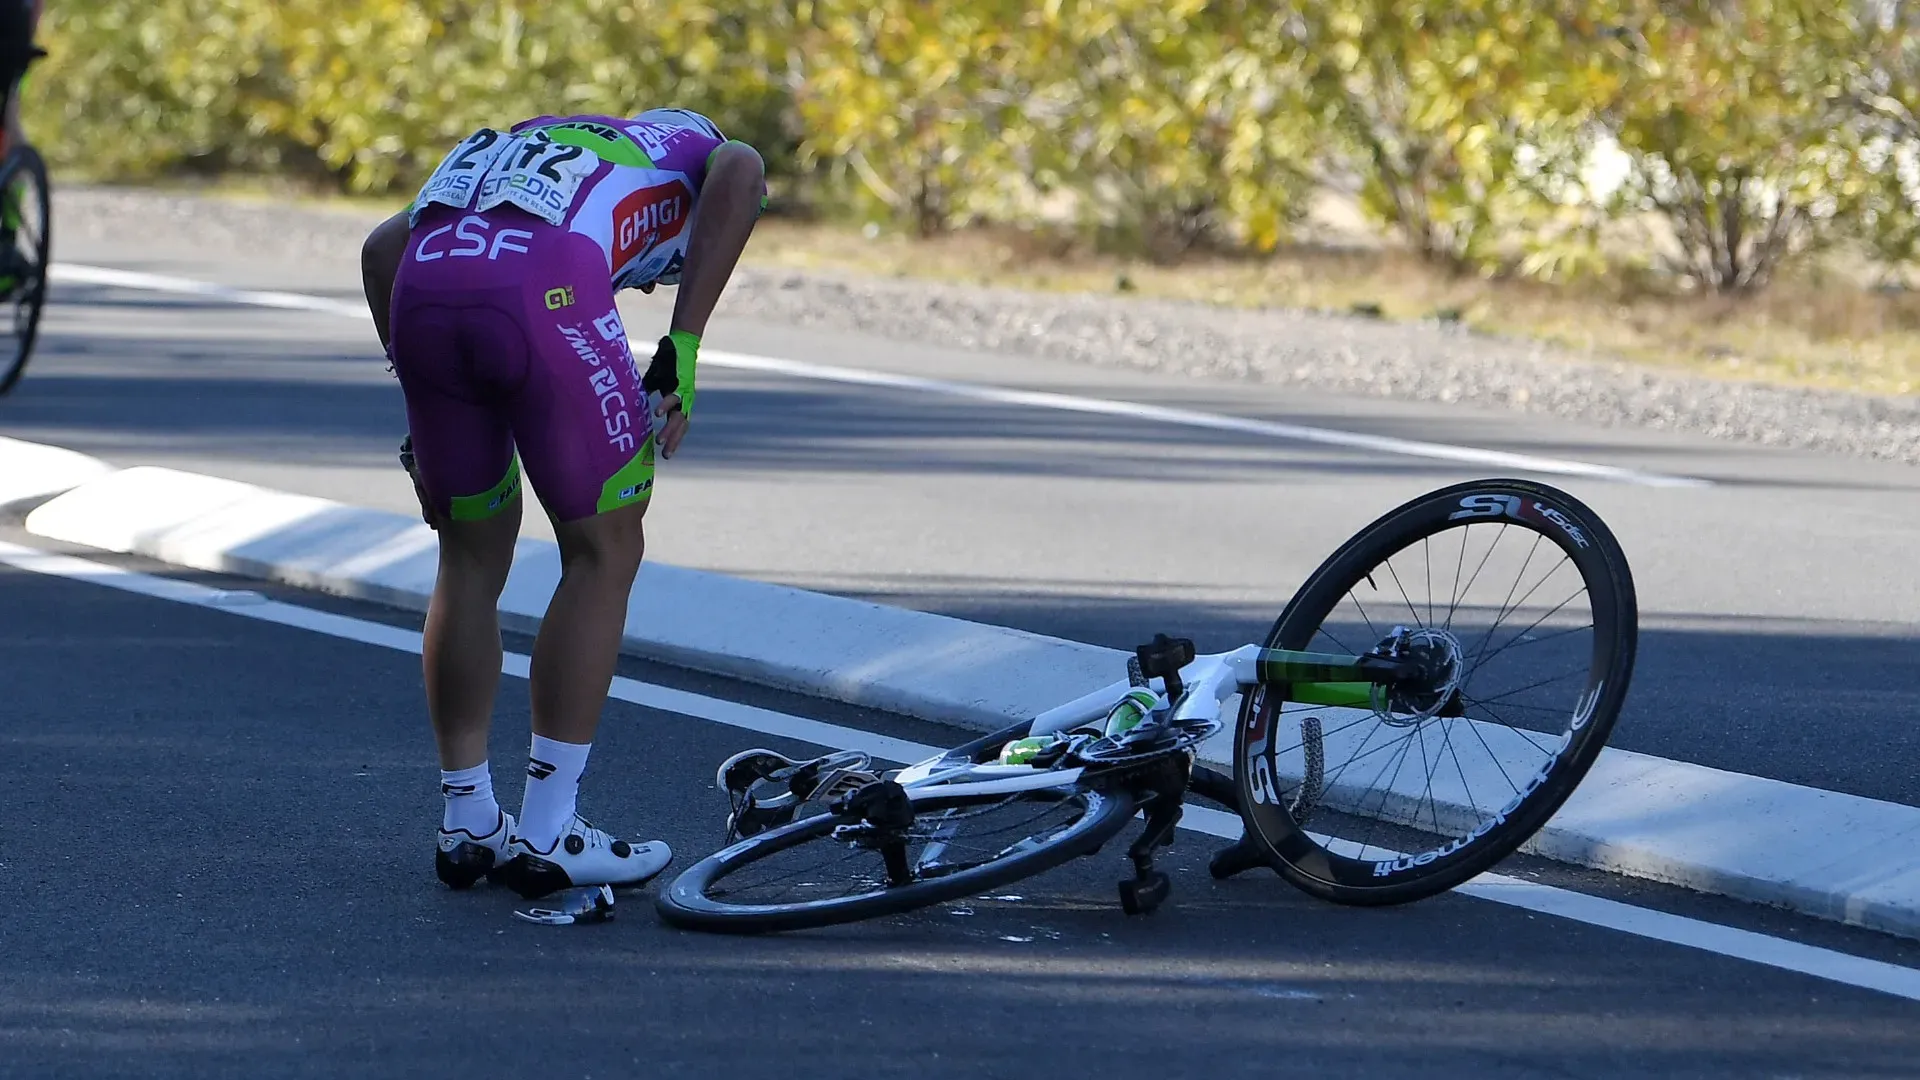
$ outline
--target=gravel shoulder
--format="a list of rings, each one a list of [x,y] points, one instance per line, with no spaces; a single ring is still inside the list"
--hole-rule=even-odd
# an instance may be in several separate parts
[[[1920,463],[1920,396],[1879,396],[1714,379],[1627,362],[1580,357],[1536,343],[1495,337],[1440,323],[1398,323],[1280,309],[1238,309],[1121,297],[1041,293],[746,265],[739,271],[724,304],[763,320],[912,341],[939,340],[954,346],[1231,380],[1250,380],[1358,396],[1499,407],[1608,425],[1674,430],[1751,443]],[[139,234],[148,243],[213,249],[351,273],[364,232],[382,216],[375,212],[126,188],[76,187],[55,191],[56,240],[69,231],[93,240]]]

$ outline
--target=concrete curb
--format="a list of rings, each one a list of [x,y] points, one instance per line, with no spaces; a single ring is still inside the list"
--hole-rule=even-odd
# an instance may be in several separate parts
[[[1121,677],[1125,653],[1028,633],[650,562],[635,583],[625,643],[631,654],[816,696],[989,730],[1026,717]],[[1920,938],[1920,809],[1609,748],[1572,799],[1528,847],[1555,859],[1753,901],[1908,937]],[[117,471],[80,466],[44,448],[7,440],[0,444],[0,478],[48,470],[43,479],[16,483],[17,490],[66,491],[29,513],[26,528],[37,535],[211,571],[236,573],[421,610],[431,592],[437,563],[433,533],[415,519],[151,466]],[[502,603],[505,621],[521,630],[537,626],[558,575],[557,550],[545,541],[522,540]],[[1231,742],[1215,741],[1202,755],[1220,761]]]
[[[833,699],[973,727],[1001,727],[1125,676],[1125,653],[823,594],[651,562],[644,564],[633,592],[624,643],[632,655]],[[416,518],[268,490],[239,482],[154,467],[135,467],[82,483],[29,513],[26,528],[37,535],[205,570],[252,576],[423,611],[434,584],[437,562],[434,534]],[[522,538],[501,604],[503,621],[521,631],[536,629],[559,576],[558,550],[551,542]]]
[[[46,498],[112,472],[114,468],[103,461],[70,450],[7,438],[0,436],[0,508],[27,503]]]

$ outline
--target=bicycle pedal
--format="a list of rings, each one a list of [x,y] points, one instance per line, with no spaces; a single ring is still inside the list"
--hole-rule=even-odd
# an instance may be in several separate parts
[[[1123,910],[1130,915],[1149,914],[1160,906],[1170,894],[1171,880],[1165,872],[1156,870],[1147,872],[1138,877],[1121,881],[1118,885]]]
[[[1209,861],[1209,873],[1215,880],[1225,880],[1252,869],[1265,867],[1277,870],[1271,856],[1261,844],[1251,836],[1243,836],[1238,842],[1216,852]]]

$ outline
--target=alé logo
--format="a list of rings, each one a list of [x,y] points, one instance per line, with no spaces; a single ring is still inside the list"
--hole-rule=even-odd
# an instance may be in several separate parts
[[[614,240],[613,265],[619,267],[677,237],[684,228],[692,206],[693,194],[685,181],[677,179],[666,183],[636,190],[621,200],[614,208]]]

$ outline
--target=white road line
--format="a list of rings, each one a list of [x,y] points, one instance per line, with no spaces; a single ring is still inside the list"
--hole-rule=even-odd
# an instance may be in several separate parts
[[[48,269],[51,282],[97,285],[120,288],[201,296],[235,304],[294,310],[303,310],[370,320],[370,314],[364,303],[350,303],[313,295],[273,291],[246,290],[185,278],[74,264],[54,264]]]
[[[701,359],[719,366],[803,378],[923,392],[981,401],[1124,418],[1489,467],[1606,480],[1652,487],[1711,487],[1711,481],[1547,457],[1373,435],[1137,403],[956,382],[703,349]]]
[[[1570,460],[1314,427],[1138,403],[940,380],[706,349],[701,359],[715,366],[791,377],[912,391],[1000,404],[1107,416],[1493,468],[1612,481],[1650,487],[1687,488],[1712,486],[1708,480]],[[364,319],[370,318],[364,306],[321,297],[282,292],[245,290],[190,279],[74,264],[55,264],[51,269],[52,281],[198,295],[240,304],[320,312]]]
[[[1460,887],[1457,891],[1477,898],[1856,987],[1920,1002],[1920,970],[1918,970],[1489,872]],[[372,645],[418,654],[422,648],[420,633],[273,600],[254,592],[223,590],[0,541],[0,562],[25,571],[105,586],[132,593],[202,607]],[[835,749],[860,749],[903,764],[934,755],[940,748],[618,677],[609,696],[632,703],[765,734],[796,739]],[[1237,838],[1242,830],[1237,816],[1209,808],[1188,806],[1182,827],[1222,838]],[[531,658],[509,651],[502,664],[503,673],[525,678]]]

